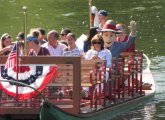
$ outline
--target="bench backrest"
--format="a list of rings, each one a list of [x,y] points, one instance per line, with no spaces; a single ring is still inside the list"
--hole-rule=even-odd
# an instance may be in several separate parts
[[[107,61],[99,60],[81,60],[81,86],[92,86],[93,84],[97,84],[97,83],[102,81],[105,80],[105,62]],[[73,65],[71,64],[60,64],[56,65],[58,66],[58,77],[56,78],[52,78],[51,82],[47,85],[50,86],[72,86],[73,84]]]

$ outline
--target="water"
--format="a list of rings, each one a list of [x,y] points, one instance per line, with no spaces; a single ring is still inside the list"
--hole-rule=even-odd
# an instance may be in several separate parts
[[[154,80],[155,78],[156,87],[156,91],[154,99],[150,102],[143,105],[144,106],[140,106],[135,110],[133,110],[127,113],[125,113],[113,119],[116,120],[165,120],[165,56],[159,56],[151,58],[151,64],[150,68],[153,74]]]

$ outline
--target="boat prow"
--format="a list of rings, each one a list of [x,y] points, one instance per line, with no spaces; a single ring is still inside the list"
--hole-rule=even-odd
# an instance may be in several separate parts
[[[144,86],[143,89],[145,89],[145,93],[146,95],[149,94],[154,94],[156,90],[155,82],[153,76],[153,75],[150,69],[150,65],[151,63],[148,57],[146,56],[148,55],[143,54],[144,58],[145,57],[147,64],[146,69],[144,69],[142,73],[143,73],[142,79],[143,79]]]

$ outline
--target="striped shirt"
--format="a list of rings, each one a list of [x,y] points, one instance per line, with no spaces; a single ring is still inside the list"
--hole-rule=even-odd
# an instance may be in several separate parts
[[[83,56],[84,54],[83,50],[81,50],[77,47],[72,50],[68,50],[68,48],[64,49],[63,52],[63,56]]]

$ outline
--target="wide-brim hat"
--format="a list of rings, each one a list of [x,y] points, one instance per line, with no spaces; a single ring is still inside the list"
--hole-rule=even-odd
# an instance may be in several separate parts
[[[113,32],[117,34],[121,33],[121,32],[116,30],[116,25],[114,21],[112,20],[108,20],[105,24],[102,29],[97,29],[97,31],[102,32]]]

